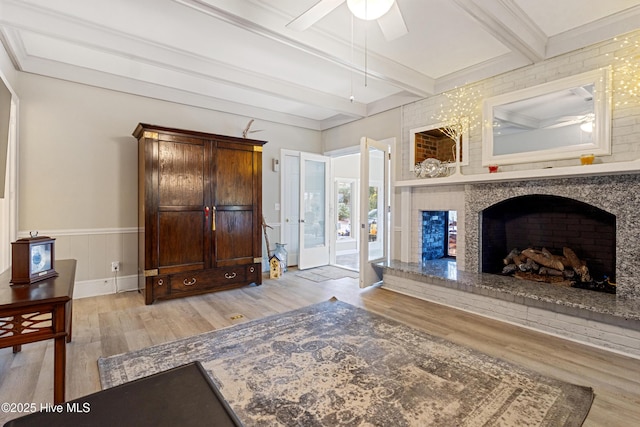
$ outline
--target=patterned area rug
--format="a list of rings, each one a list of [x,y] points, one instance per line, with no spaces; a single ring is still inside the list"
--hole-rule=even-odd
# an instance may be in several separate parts
[[[581,426],[593,401],[592,389],[561,382],[432,336],[397,322],[336,300],[332,301],[129,353],[99,359],[98,363],[103,389],[196,360],[201,362],[245,426],[448,426]]]
[[[358,278],[359,276],[357,272],[352,271],[342,268],[331,266],[324,266],[315,268],[307,270],[296,271],[295,276],[303,278],[316,282],[322,282],[322,281],[338,279],[345,277]]]

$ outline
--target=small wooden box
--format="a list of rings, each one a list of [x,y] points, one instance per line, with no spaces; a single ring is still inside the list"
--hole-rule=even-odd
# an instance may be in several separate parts
[[[18,239],[16,242],[12,242],[12,270],[11,283],[16,284],[29,284],[57,276],[54,265],[55,261],[55,239],[43,236]]]

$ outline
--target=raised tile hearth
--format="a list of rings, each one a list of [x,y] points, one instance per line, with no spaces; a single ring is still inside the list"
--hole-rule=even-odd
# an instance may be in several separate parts
[[[475,313],[605,349],[640,358],[640,301],[620,298],[610,294],[523,280],[486,273],[475,273],[457,270],[453,261],[437,260],[423,265],[393,261],[384,265],[383,288]]]

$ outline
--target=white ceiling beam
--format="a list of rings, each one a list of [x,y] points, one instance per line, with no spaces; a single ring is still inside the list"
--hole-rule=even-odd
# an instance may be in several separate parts
[[[512,50],[518,52],[534,63],[546,58],[546,51],[547,37],[540,29],[514,2],[505,0],[453,0],[457,5],[479,23],[486,31]]]
[[[263,16],[270,16],[265,25],[259,24],[243,17],[243,13],[254,4],[247,5],[242,2],[238,2],[203,0],[172,0],[178,3],[258,35],[324,60],[354,72],[363,74],[364,70],[362,66],[353,64],[349,59],[350,46],[342,41],[337,42],[335,38],[318,31],[313,27],[304,32],[295,32],[286,28],[286,18],[275,14],[274,9],[260,8]],[[368,64],[367,75],[372,78],[391,85],[401,90],[408,91],[422,97],[426,97],[432,94],[434,80],[398,63],[368,52]],[[328,51],[319,49],[313,46],[324,45],[328,43],[333,48]],[[345,55],[337,54],[344,51]],[[224,8],[216,4],[223,4]]]
[[[30,69],[37,70],[32,73],[67,81],[70,74],[74,75],[74,82],[135,95],[186,105],[193,106],[226,113],[308,129],[322,131],[321,121],[276,111],[272,109],[261,108],[224,99],[208,96],[204,94],[185,91],[175,88],[106,73],[94,70],[81,68],[61,63],[55,63],[37,58],[29,58],[26,65]],[[242,129],[238,129],[237,135],[240,136]],[[100,81],[100,85],[96,85],[95,81]]]
[[[268,95],[318,107],[328,111],[332,110],[356,117],[364,117],[366,113],[366,105],[356,102],[350,102],[349,97],[335,95],[294,84],[288,81],[268,77],[254,71],[238,68],[210,58],[179,50],[139,37],[111,31],[97,25],[66,19],[59,14],[51,14],[41,9],[15,7],[6,9],[2,21],[4,25],[22,31],[45,35],[53,40],[68,42],[71,49],[75,45],[108,55],[115,55],[131,60],[181,73],[187,76],[203,78],[243,89],[250,89]],[[26,69],[24,65],[24,58],[14,52],[20,68],[25,71],[35,71]],[[23,48],[23,56],[30,54]],[[83,40],[81,45],[77,40]]]
[[[638,22],[640,22],[640,4],[637,5],[589,23],[589,24],[550,37],[547,49],[547,57],[551,57],[563,54],[583,47],[587,45],[598,43],[612,38],[638,29]]]

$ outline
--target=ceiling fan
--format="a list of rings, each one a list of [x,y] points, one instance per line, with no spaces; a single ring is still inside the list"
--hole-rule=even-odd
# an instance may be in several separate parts
[[[288,28],[300,31],[306,30],[346,1],[350,11],[355,16],[364,20],[377,20],[383,34],[388,42],[409,33],[400,10],[395,0],[320,0],[305,12],[287,24]]]

